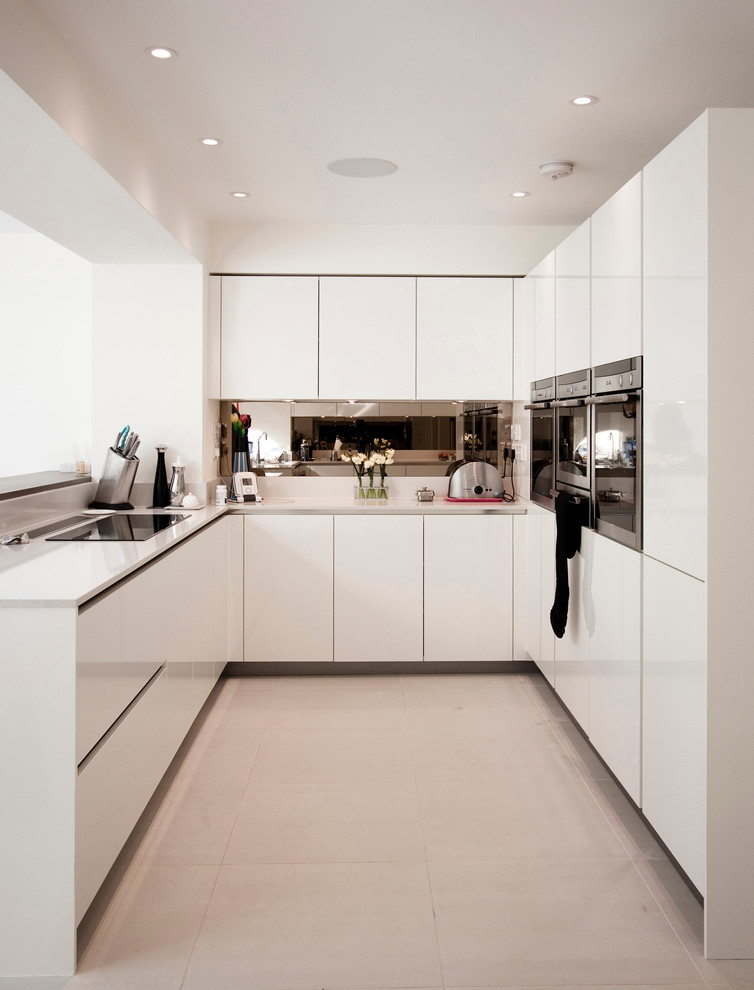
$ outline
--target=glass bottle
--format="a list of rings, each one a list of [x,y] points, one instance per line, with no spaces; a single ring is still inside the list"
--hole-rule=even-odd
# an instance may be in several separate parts
[[[157,462],[156,466],[153,490],[153,507],[164,507],[170,505],[170,493],[167,476],[165,457],[166,445],[159,445],[156,447],[157,453]]]

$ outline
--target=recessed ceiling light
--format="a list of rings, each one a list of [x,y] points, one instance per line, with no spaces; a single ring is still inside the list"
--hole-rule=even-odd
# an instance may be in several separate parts
[[[600,101],[597,97],[589,95],[583,95],[570,99],[569,103],[573,105],[580,106],[592,105]]]
[[[215,138],[208,137],[199,139],[199,143],[206,146],[217,146],[223,143],[222,140]]]
[[[372,178],[386,176],[394,173],[397,169],[397,165],[386,160],[374,158],[351,158],[334,161],[327,165],[327,169],[334,173],[342,176],[358,178]]]
[[[245,198],[249,196],[249,193],[244,191],[234,191],[229,195],[236,198]]]
[[[523,198],[529,196],[529,192],[520,190],[522,191],[513,191],[510,195],[515,198]]]
[[[157,59],[165,60],[177,57],[178,55],[177,51],[163,46],[154,46],[146,49],[146,53]]]

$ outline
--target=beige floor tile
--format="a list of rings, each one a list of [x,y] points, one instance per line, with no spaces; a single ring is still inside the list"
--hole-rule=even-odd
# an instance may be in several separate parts
[[[225,855],[225,864],[424,861],[424,848],[415,787],[411,784],[357,783],[320,783],[285,785],[252,783],[247,791]]]
[[[246,784],[264,736],[264,728],[247,725],[227,725],[223,723],[213,723],[205,726],[205,730],[197,740],[181,766],[178,776],[200,786],[206,784]]]
[[[317,988],[392,988],[441,986],[432,907],[424,864],[302,864],[287,865],[223,867],[187,972],[183,990],[313,990]]]
[[[244,677],[229,677],[221,680],[221,690],[215,702],[214,709],[221,709],[272,693],[277,693],[281,679],[277,676],[266,677],[262,676],[246,676]]]
[[[330,729],[312,730],[306,732],[272,729],[267,731],[255,763],[253,774],[254,780],[279,783],[317,781],[400,781],[408,783],[413,780],[410,745],[406,731],[390,730],[339,731]]]
[[[449,718],[441,725],[411,726],[409,730],[417,780],[505,780],[533,774],[539,779],[549,774],[558,779],[564,776],[576,778],[579,774],[548,726],[521,721],[510,723],[483,720],[476,724],[470,719],[461,727],[454,726]],[[468,709],[463,714],[481,710]]]
[[[550,725],[564,752],[584,779],[605,780],[613,780],[608,770],[576,726],[570,720],[566,722],[551,722]]]
[[[147,867],[178,864],[193,865],[221,865],[242,802],[245,789],[243,785],[178,783],[170,794],[168,806],[141,861]]]
[[[106,942],[78,974],[70,990],[148,990],[179,990],[196,939],[200,930],[218,874],[218,866],[164,866],[153,864],[147,869],[140,870],[113,922]]]
[[[458,987],[491,986],[579,986],[641,984],[702,984],[702,979],[630,861],[568,861],[557,859],[524,862],[488,863],[430,863],[430,870],[445,984]]]
[[[477,685],[462,678],[460,683],[456,682],[453,675],[439,675],[435,678],[428,674],[427,680],[433,683],[422,683],[425,678],[419,675],[414,679],[404,678],[404,697],[407,708],[423,707],[440,708],[491,708],[515,710],[520,713],[529,711],[534,715],[537,711],[536,704],[518,677],[503,677],[502,686],[498,687],[487,684]]]
[[[409,674],[400,675],[404,689],[432,690],[441,687],[446,687],[495,689],[506,690],[517,697],[522,695],[526,692],[526,688],[519,674],[513,674],[502,672],[487,673]]]
[[[628,855],[581,782],[568,779],[554,780],[550,777],[540,780],[529,771],[519,782],[514,779],[497,782],[418,782],[420,810],[429,860],[504,860],[515,858],[563,857],[572,860],[628,860]]]
[[[381,731],[386,732],[403,731],[406,727],[406,713],[402,707],[385,708],[315,708],[301,709],[283,707],[274,709],[266,713],[265,726],[269,729],[305,731],[314,730],[336,730],[341,731],[360,730]]]
[[[304,688],[281,688],[272,704],[275,710],[349,710],[372,709],[404,709],[403,691],[379,687],[370,688],[334,687],[330,690]]]

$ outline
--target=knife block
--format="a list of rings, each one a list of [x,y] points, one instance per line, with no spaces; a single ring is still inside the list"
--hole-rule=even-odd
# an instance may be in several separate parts
[[[112,448],[108,448],[105,461],[94,500],[89,507],[93,508],[119,510],[135,508],[129,501],[139,463],[136,457],[126,458],[118,451]]]

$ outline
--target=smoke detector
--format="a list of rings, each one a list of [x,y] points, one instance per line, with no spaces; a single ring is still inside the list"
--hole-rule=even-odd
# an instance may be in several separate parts
[[[572,174],[574,166],[573,162],[563,161],[553,161],[540,164],[539,171],[542,176],[554,180],[562,177],[566,177]]]

